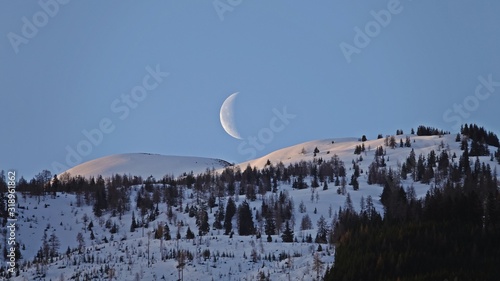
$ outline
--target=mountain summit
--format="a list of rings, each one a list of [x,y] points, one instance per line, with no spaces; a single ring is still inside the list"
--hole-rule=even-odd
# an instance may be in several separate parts
[[[107,156],[89,161],[76,166],[66,171],[72,176],[80,175],[86,177],[96,176],[100,175],[104,177],[109,177],[116,174],[128,174],[136,176],[140,176],[145,179],[150,176],[159,179],[166,175],[171,175],[178,176],[184,173],[188,173],[192,172],[195,174],[202,173],[209,169],[219,169],[231,165],[223,160],[210,158],[183,156],[169,156],[156,154],[140,153],[129,153],[127,154],[118,154]]]

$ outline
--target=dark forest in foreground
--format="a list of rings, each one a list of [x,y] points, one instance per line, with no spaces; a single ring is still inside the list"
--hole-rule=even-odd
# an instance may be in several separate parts
[[[332,240],[336,245],[335,263],[326,273],[325,280],[492,280],[498,280],[500,273],[500,198],[496,173],[478,159],[470,163],[471,156],[488,156],[482,146],[499,139],[472,126],[461,130],[463,138],[457,134],[457,141],[462,142],[463,153],[455,163],[451,163],[444,152],[440,156],[430,155],[427,159],[420,157],[416,159],[411,155],[403,165],[401,177],[412,176],[417,181],[425,180],[429,177],[439,178],[440,184],[430,190],[424,198],[417,200],[410,187],[405,189],[397,183],[398,175],[393,175],[392,171],[374,178],[377,183],[385,186],[381,198],[385,212],[383,218],[372,210],[364,208],[359,214],[347,206],[339,213]],[[370,175],[376,175],[379,167],[373,166]],[[497,150],[496,157],[500,156]]]

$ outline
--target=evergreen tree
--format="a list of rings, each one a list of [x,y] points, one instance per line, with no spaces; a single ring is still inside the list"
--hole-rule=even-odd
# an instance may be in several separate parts
[[[329,230],[328,224],[322,214],[317,222],[317,235],[315,241],[315,243],[327,243],[327,238]]]
[[[256,234],[255,233],[255,228],[253,220],[253,216],[249,205],[247,201],[245,199],[238,208],[237,215],[238,233],[243,236]]]
[[[232,229],[232,219],[236,212],[236,206],[234,201],[232,197],[230,197],[226,206],[226,210],[225,214],[224,223],[225,235],[229,235],[231,233]]]
[[[350,185],[352,185],[354,190],[356,191],[359,190],[359,183],[357,179],[357,176],[356,178],[354,174],[351,178],[351,182]]]
[[[274,217],[271,212],[271,214],[266,216],[265,227],[265,234],[268,235],[275,235],[276,233],[276,225],[274,219]]]
[[[405,145],[405,147],[411,147],[411,140],[409,136],[406,136]]]
[[[463,140],[462,138],[461,145],[460,149],[463,150],[468,150],[468,143],[467,139],[464,138]]]
[[[195,237],[194,233],[192,231],[188,225],[188,227],[186,233],[186,239],[194,239]]]
[[[283,242],[288,243],[289,243],[293,242],[294,236],[293,230],[290,228],[288,220],[287,222],[286,220],[285,229],[283,232],[281,237],[282,237]]]
[[[303,216],[301,221],[300,230],[307,230],[312,229],[312,222],[309,216],[307,214]]]
[[[132,220],[130,228],[130,232],[134,232],[137,227],[138,227],[137,224],[134,211],[132,213]]]
[[[225,215],[224,209],[224,205],[220,201],[218,208],[218,209],[215,213],[215,220],[213,224],[213,227],[216,229],[222,229],[223,227],[222,223],[223,223]]]
[[[168,241],[169,240],[171,240],[171,236],[169,227],[167,223],[164,223],[163,226],[163,238]]]
[[[202,207],[198,213],[198,214],[196,222],[199,229],[199,236],[202,236],[206,234],[210,229],[209,223],[208,220],[208,212],[203,208]]]

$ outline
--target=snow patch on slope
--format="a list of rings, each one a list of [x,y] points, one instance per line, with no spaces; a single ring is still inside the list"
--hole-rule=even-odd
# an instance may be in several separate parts
[[[136,176],[140,176],[144,179],[152,175],[154,178],[159,179],[166,175],[171,175],[178,176],[192,171],[195,175],[199,173],[203,173],[206,169],[218,169],[226,167],[230,164],[224,160],[200,157],[178,156],[168,156],[156,154],[138,153],[129,153],[127,154],[119,154],[107,156],[86,162],[72,168],[66,171],[73,176],[79,175],[87,177],[102,175],[104,177],[109,177],[115,174],[128,174]]]

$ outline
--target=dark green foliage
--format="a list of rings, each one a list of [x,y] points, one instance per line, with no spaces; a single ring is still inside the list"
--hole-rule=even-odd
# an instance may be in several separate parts
[[[188,225],[188,227],[186,233],[186,239],[194,239],[195,237],[194,233],[192,231]]]
[[[499,139],[497,135],[490,131],[485,130],[483,127],[480,127],[475,124],[466,124],[462,126],[461,130],[461,134],[469,137],[472,141],[476,141],[480,143],[481,144],[492,145],[490,146],[500,147],[500,143]]]
[[[282,237],[283,242],[288,243],[294,242],[293,241],[294,237],[294,233],[292,229],[290,228],[288,220],[285,225],[285,230],[283,232],[281,237]]]
[[[215,220],[213,224],[213,227],[216,229],[222,229],[223,227],[222,223],[223,223],[225,215],[224,209],[224,205],[220,201],[218,208],[218,209],[215,213]]]
[[[427,126],[420,125],[417,129],[417,135],[420,136],[425,136],[440,135],[449,134],[449,132],[441,130],[431,127],[425,127]]]
[[[457,165],[451,166],[447,158],[442,152],[437,163],[439,173],[448,169],[450,176],[458,171],[458,181],[449,180],[445,176],[442,188],[431,188],[423,200],[417,200],[414,189],[410,187],[405,190],[393,182],[387,181],[381,196],[381,201],[384,206],[385,213],[383,221],[374,210],[371,198],[366,200],[365,208],[359,214],[346,207],[339,212],[334,228],[332,239],[336,245],[335,264],[326,271],[325,280],[394,280],[497,280],[500,273],[500,216],[500,196],[495,176],[488,165],[481,164],[476,159],[473,170],[469,166],[467,149],[461,159],[462,173]],[[426,162],[423,156],[419,157],[424,168],[431,166],[435,155],[429,155],[430,161]]]
[[[317,177],[315,176],[311,182],[311,187],[315,188],[319,187],[319,183]]]
[[[135,212],[132,212],[132,220],[130,228],[131,233],[132,232],[134,232],[137,227],[138,227],[135,216]]]
[[[238,208],[237,214],[238,214],[237,220],[238,226],[238,234],[243,236],[247,235],[251,235],[255,234],[255,228],[253,220],[253,216],[249,205],[247,201],[243,201],[241,205]]]
[[[359,190],[359,183],[356,176],[354,174],[351,178],[350,186],[351,185],[352,185],[354,190],[356,191]]]
[[[268,235],[267,238],[267,242],[272,242],[272,239],[271,235]]]
[[[166,241],[171,240],[171,237],[170,230],[167,223],[164,223],[163,226],[163,237]]]
[[[230,197],[226,206],[226,210],[225,214],[224,223],[225,235],[229,235],[231,233],[232,229],[232,219],[236,212],[236,206],[234,201],[232,197]]]
[[[327,243],[327,240],[329,229],[328,223],[327,223],[325,218],[324,218],[322,214],[317,222],[317,235],[315,239],[315,243]]]
[[[411,147],[411,140],[409,136],[406,136],[405,143],[405,147]]]
[[[476,140],[472,140],[471,143],[469,154],[471,156],[489,156],[489,152],[488,145],[484,143],[482,143]]]
[[[308,188],[308,184],[304,182],[303,176],[301,175],[299,175],[296,180],[295,179],[292,185],[292,187],[295,189],[303,189]]]
[[[274,215],[273,217],[271,213],[271,215],[266,216],[265,225],[265,234],[268,235],[275,235],[276,233],[276,227],[274,219]]]
[[[198,227],[199,232],[199,236],[203,236],[203,235],[207,234],[210,229],[209,223],[208,220],[208,213],[206,210],[202,209],[198,212],[198,214],[196,219],[196,223]]]
[[[354,154],[358,155],[365,151],[365,148],[364,143],[360,145],[356,145],[355,149]]]

